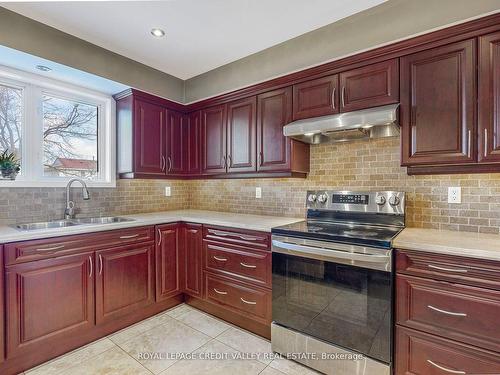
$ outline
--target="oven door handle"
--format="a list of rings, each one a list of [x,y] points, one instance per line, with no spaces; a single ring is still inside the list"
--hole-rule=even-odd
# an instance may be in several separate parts
[[[307,257],[307,254],[316,255],[333,259],[342,259],[365,262],[376,263],[387,263],[390,259],[390,255],[380,255],[364,254],[321,248],[319,247],[300,245],[276,240],[272,239],[272,245],[277,248],[286,249],[287,251],[283,254],[288,254]]]

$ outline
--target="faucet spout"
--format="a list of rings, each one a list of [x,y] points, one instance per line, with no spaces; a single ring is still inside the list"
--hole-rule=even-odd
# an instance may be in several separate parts
[[[65,219],[70,220],[68,219],[73,219],[75,214],[75,206],[74,202],[70,200],[70,191],[71,185],[75,182],[79,182],[82,186],[82,196],[84,200],[89,200],[90,198],[90,194],[87,187],[86,182],[81,179],[77,178],[73,178],[68,181],[68,183],[66,187],[66,202],[65,215]]]

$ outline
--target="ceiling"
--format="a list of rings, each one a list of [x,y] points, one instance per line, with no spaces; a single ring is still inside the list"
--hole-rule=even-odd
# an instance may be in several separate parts
[[[0,2],[1,6],[51,26],[112,51],[182,79],[187,79],[267,48],[379,4],[387,0],[176,0],[157,1],[108,1]],[[163,29],[167,35],[163,38],[153,38],[149,31],[155,27]]]

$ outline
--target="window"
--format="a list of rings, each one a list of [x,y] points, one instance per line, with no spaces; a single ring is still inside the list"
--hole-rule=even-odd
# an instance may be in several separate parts
[[[90,186],[115,186],[114,147],[114,102],[112,98],[103,94],[36,75],[23,72],[0,66],[0,152],[7,150],[14,152],[21,161],[21,171],[15,181],[0,180],[0,186],[64,186],[70,178],[77,177],[86,180]]]

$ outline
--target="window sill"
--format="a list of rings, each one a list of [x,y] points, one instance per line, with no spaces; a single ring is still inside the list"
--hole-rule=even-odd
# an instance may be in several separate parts
[[[20,179],[15,181],[7,180],[0,180],[0,188],[22,188],[39,187],[43,188],[62,187],[66,187],[69,180],[53,181],[29,181]],[[85,181],[88,187],[90,188],[94,187],[99,188],[116,188],[116,181],[114,180],[109,182],[99,181]],[[77,184],[73,186],[78,186]]]

